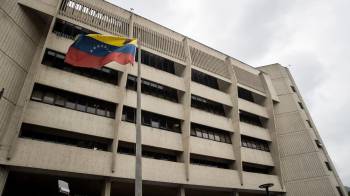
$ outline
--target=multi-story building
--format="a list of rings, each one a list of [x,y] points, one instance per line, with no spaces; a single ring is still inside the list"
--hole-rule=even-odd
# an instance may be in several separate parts
[[[98,33],[137,37],[142,44],[141,60],[142,66],[142,95],[143,195],[150,196],[166,195],[199,196],[244,196],[265,195],[259,185],[273,182],[272,195],[303,196],[345,196],[345,191],[298,90],[287,68],[277,64],[254,68],[231,57],[144,18],[101,0],[0,0],[0,89],[4,88],[0,100],[0,192],[4,195],[56,195],[58,191],[57,180],[63,180],[69,183],[71,195],[119,195],[134,195],[135,153],[135,132],[136,82],[137,66],[127,66],[111,63],[100,69],[82,69],[64,63],[65,53],[77,34]]]

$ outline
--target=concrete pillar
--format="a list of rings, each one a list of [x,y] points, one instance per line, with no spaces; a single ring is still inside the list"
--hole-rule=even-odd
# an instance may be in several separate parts
[[[185,188],[181,186],[179,189],[178,194],[178,196],[185,196]]]
[[[0,196],[2,195],[4,190],[8,175],[9,172],[8,169],[4,168],[5,167],[0,167]]]
[[[111,181],[109,180],[105,180],[103,183],[101,194],[101,196],[110,196],[111,194]]]

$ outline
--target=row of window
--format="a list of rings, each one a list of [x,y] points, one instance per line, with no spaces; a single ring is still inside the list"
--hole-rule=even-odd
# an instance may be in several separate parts
[[[191,106],[195,108],[199,109],[212,113],[223,116],[225,116],[225,113],[223,105],[219,103],[194,95],[191,95]]]
[[[175,102],[178,102],[178,99],[177,90],[166,86],[143,79],[142,80],[142,84],[141,89],[142,93],[143,93],[158,97]],[[137,79],[135,76],[129,75],[128,74],[127,87],[128,89],[135,90],[136,92],[137,86]]]
[[[262,165],[255,164],[243,162],[242,164],[243,168],[243,171],[248,172],[258,173],[265,174],[271,174],[273,167]]]
[[[252,148],[253,149],[265,151],[269,152],[269,146],[267,142],[262,140],[259,140],[254,138],[243,136],[241,138],[241,143],[242,147]]]
[[[31,97],[31,100],[44,103],[75,110],[79,111],[93,114],[110,118],[114,118],[115,116],[116,104],[109,102],[90,97],[85,96],[69,92],[46,86],[39,84],[35,84]]]
[[[64,54],[48,49],[45,52],[43,59],[42,64],[69,72],[84,76],[101,81],[112,84],[117,85],[118,81],[118,72],[115,70],[105,67],[103,67],[99,69],[88,68],[84,68],[72,66],[64,62],[65,56]]]
[[[36,125],[26,124],[22,124],[22,125],[19,137],[32,139],[37,140],[44,141],[61,144],[73,146],[90,149],[97,150],[108,151],[111,141],[99,142],[98,142],[96,138],[92,136],[88,136],[90,137],[89,139],[87,135],[77,134],[73,135],[73,134],[68,135],[68,134],[64,135],[62,130],[56,130],[51,128],[47,128]]]
[[[231,144],[231,137],[229,132],[224,131],[214,128],[201,125],[193,123],[191,123],[191,136],[194,136],[202,138],[220,142],[227,143]]]
[[[240,110],[239,113],[240,111],[240,121],[243,122],[247,123],[261,127],[263,127],[263,125],[259,116],[243,111]]]
[[[143,125],[152,127],[180,133],[181,131],[181,123],[179,119],[177,119],[157,114],[151,112],[143,111],[142,112],[142,123]],[[136,110],[137,109],[126,106],[124,106],[122,116],[122,120],[134,123],[136,122]]]
[[[219,90],[219,88],[218,83],[216,78],[209,75],[203,73],[196,70],[192,69],[191,80],[204,85],[215,89]]]

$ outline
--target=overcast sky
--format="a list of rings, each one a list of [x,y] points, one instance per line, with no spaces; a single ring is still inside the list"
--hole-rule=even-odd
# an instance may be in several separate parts
[[[278,62],[289,67],[315,122],[330,155],[336,166],[344,185],[350,185],[350,130],[350,90],[348,86],[350,82],[350,0],[344,0],[250,0],[150,0],[109,0],[115,4],[126,9],[134,8],[134,12],[140,15],[207,45],[225,53],[255,67]]]

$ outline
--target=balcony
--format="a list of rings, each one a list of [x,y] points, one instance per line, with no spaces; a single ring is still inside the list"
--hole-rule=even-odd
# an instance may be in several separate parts
[[[195,185],[226,188],[240,188],[241,186],[240,182],[239,181],[238,172],[235,170],[217,168],[204,166],[196,165],[190,165],[190,179],[187,184]]]
[[[235,132],[233,130],[232,123],[231,119],[226,117],[214,114],[200,110],[195,108],[191,108],[191,121],[195,123],[224,130],[231,132]]]
[[[234,156],[232,144],[223,143],[201,138],[195,137],[191,137],[191,142],[190,146],[191,150],[191,153],[208,156],[221,158],[225,159],[234,160],[235,158]]]
[[[81,112],[64,108],[46,104],[32,101],[28,105],[28,107],[24,116],[25,116],[23,121],[27,123],[45,126],[68,131],[91,135],[103,137],[108,138],[113,138],[114,132],[115,120],[108,118],[91,114]]]
[[[257,173],[247,172],[243,172],[243,179],[244,187],[245,189],[256,190],[261,190],[259,187],[259,185],[267,183],[267,182],[272,183],[275,185],[269,189],[272,191],[283,192],[278,176],[274,175],[263,174]]]
[[[238,97],[238,101],[239,109],[262,117],[269,118],[267,111],[265,107],[249,101],[239,98]]]
[[[179,151],[183,151],[182,141],[181,134],[163,130],[146,126],[142,126],[142,144],[149,146],[153,146],[161,148],[169,149]],[[119,133],[119,140],[126,141],[126,142],[135,143],[136,133],[136,129],[135,124],[127,122],[122,121]]]
[[[47,45],[46,47],[62,53],[66,54],[70,45],[74,42],[74,40],[65,38],[66,37],[58,36],[57,34],[53,33],[50,32],[48,35]]]
[[[206,99],[212,100],[219,103],[232,107],[232,104],[231,99],[229,95],[223,92],[206,86],[195,82],[192,82],[191,85],[191,92],[196,95],[197,95]]]
[[[252,149],[244,147],[242,147],[241,150],[242,161],[245,162],[257,164],[269,166],[274,166],[273,160],[270,152],[263,151],[259,150]]]
[[[28,139],[19,138],[17,142],[16,150],[11,160],[5,163],[11,165],[16,166],[54,170],[78,173],[83,173],[87,174],[109,176],[110,174],[111,154],[108,152],[88,149],[65,145],[34,140]]]
[[[258,126],[252,125],[244,122],[240,122],[240,126],[241,134],[244,135],[260,139],[268,141],[271,141],[271,137],[268,129],[263,128]]]
[[[163,99],[153,96],[145,94],[141,94],[142,104],[142,109],[151,112],[179,119],[183,119],[183,106],[180,104]],[[137,102],[136,104],[137,98],[137,93],[134,91],[128,90],[126,94],[125,105],[135,108],[136,108]]]
[[[40,68],[37,77],[36,81],[42,84],[73,92],[84,95],[116,103],[119,102],[118,87],[114,85],[79,75],[61,70],[43,65],[40,65]]]

